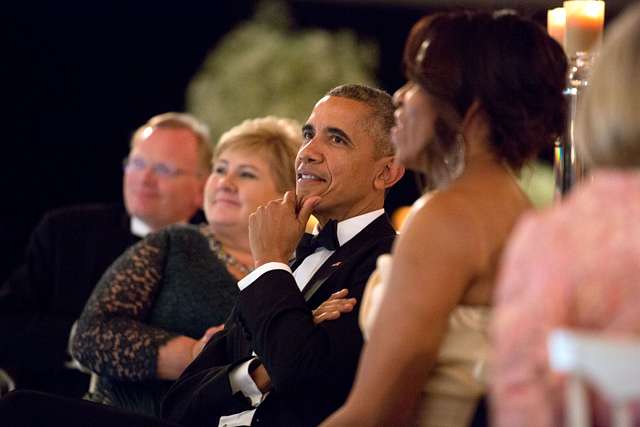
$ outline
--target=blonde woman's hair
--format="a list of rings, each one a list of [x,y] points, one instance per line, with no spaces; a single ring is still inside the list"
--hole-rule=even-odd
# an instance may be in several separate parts
[[[168,129],[185,129],[191,132],[195,136],[197,143],[198,159],[199,167],[202,172],[209,172],[212,156],[212,146],[208,127],[194,116],[186,113],[168,112],[154,116],[136,130],[132,135],[130,142],[130,147],[133,148],[135,142],[142,138],[148,137],[154,130],[159,128]]]
[[[640,78],[640,4],[636,4],[617,20],[607,31],[604,44],[594,66],[584,98],[579,106],[576,124],[576,145],[589,167],[633,168],[640,167]]]
[[[293,119],[281,118],[273,116],[246,120],[223,134],[215,148],[213,159],[215,161],[224,151],[240,149],[265,154],[276,182],[278,191],[283,192],[295,188],[295,158],[302,142],[301,125]]]

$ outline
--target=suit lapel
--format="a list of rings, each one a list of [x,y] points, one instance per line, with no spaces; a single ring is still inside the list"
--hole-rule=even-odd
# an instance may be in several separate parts
[[[334,258],[335,252],[321,267],[314,275],[302,291],[305,301],[309,301],[309,300],[313,295],[332,274],[342,265],[342,261],[331,262],[331,259]]]
[[[368,225],[351,239],[335,251],[325,262],[312,277],[302,291],[305,300],[308,301],[332,274],[339,270],[348,259],[350,254],[368,247],[375,243],[381,238],[391,235],[395,235],[395,231],[391,225],[386,214],[383,214]]]

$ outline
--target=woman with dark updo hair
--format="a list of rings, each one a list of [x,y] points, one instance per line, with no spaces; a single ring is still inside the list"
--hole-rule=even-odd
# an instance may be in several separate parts
[[[600,338],[635,343],[640,336],[640,88],[638,76],[640,71],[640,2],[636,2],[608,25],[603,44],[591,70],[588,87],[581,97],[574,126],[577,153],[589,171],[589,177],[578,184],[562,202],[542,211],[528,214],[518,223],[506,247],[499,276],[491,325],[492,351],[490,384],[492,424],[497,427],[551,427],[566,424],[568,414],[574,409],[565,399],[567,388],[572,386],[566,375],[555,372],[549,362],[548,337],[555,329],[569,329]],[[587,380],[591,422],[587,425],[606,426],[616,425],[615,400],[603,393],[598,384]],[[630,409],[628,425],[640,426],[640,400],[636,397],[626,405]],[[639,377],[631,375],[625,382],[616,382],[616,388],[638,383]],[[609,357],[608,366],[615,372],[618,358]]]
[[[377,271],[370,280],[360,313],[363,332],[368,337],[354,385],[346,404],[322,425],[331,426],[416,425],[458,427],[468,425],[480,396],[484,394],[484,364],[488,350],[487,329],[498,264],[506,240],[519,217],[532,206],[515,179],[518,171],[544,147],[548,147],[563,130],[566,116],[563,93],[567,63],[562,49],[538,24],[508,12],[489,13],[465,11],[427,16],[414,25],[404,49],[404,66],[408,82],[395,93],[396,125],[392,133],[399,163],[424,175],[427,186],[433,191],[424,194],[414,205],[393,249],[393,255],[379,258]]]

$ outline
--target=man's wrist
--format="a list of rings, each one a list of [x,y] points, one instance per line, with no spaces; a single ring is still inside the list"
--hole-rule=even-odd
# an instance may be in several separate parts
[[[261,267],[256,267],[253,271],[243,278],[238,281],[238,286],[241,291],[248,287],[261,276],[266,273],[273,270],[283,270],[291,273],[291,270],[287,264],[283,263],[270,262],[259,266]]]
[[[262,258],[257,258],[254,262],[254,268],[258,268],[262,266],[263,265],[270,263],[276,263],[287,264],[289,260],[284,257],[264,257]]]
[[[249,374],[259,390],[263,393],[270,391],[271,385],[270,378],[264,366],[259,359],[255,358],[249,366]]]

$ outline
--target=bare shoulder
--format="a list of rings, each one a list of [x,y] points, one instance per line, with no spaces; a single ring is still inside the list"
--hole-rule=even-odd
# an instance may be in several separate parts
[[[444,233],[449,239],[464,236],[469,237],[469,233],[478,232],[474,229],[477,225],[477,211],[471,199],[463,192],[452,190],[444,190],[423,195],[414,205],[410,214],[407,219],[406,227],[402,229],[402,234],[424,236],[428,233],[431,237]]]
[[[463,192],[445,190],[424,195],[415,203],[397,241],[396,250],[422,257],[427,252],[434,252],[441,256],[451,255],[457,258],[463,258],[470,263],[477,253],[482,253],[482,229],[472,202]]]

